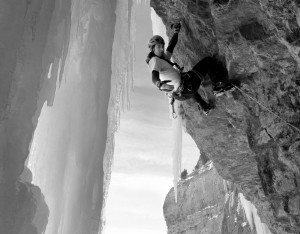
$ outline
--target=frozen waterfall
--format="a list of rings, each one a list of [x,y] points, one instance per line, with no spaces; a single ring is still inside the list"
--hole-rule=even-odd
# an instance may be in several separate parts
[[[48,80],[57,80],[55,95],[52,106],[43,105],[31,145],[28,166],[34,175],[32,183],[40,187],[50,211],[48,222],[45,232],[47,234],[60,233],[64,234],[101,233],[105,220],[104,209],[110,178],[114,147],[114,135],[119,125],[120,110],[129,108],[129,97],[133,84],[133,73],[135,30],[135,8],[139,1],[115,1],[71,0],[66,1],[56,0],[47,43],[48,52],[59,51],[60,55],[49,61],[45,75]],[[64,15],[65,19],[57,21],[57,15]],[[64,43],[62,47],[55,47],[62,39]]]
[[[248,222],[252,230],[255,228],[257,234],[272,234],[269,229],[267,225],[264,223],[262,223],[260,217],[258,216],[256,207],[249,201],[246,199],[242,193],[239,193],[239,198],[243,208]]]

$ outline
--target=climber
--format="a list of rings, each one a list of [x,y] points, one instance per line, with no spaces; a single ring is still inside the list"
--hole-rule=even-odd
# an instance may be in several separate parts
[[[183,69],[176,63],[172,63],[170,60],[178,40],[178,35],[181,28],[181,23],[171,24],[171,30],[173,31],[173,35],[165,52],[164,47],[165,43],[163,38],[158,35],[153,36],[149,41],[148,44],[150,51],[147,57],[146,61],[152,72],[152,81],[161,91],[165,91],[171,99],[171,104],[174,104],[174,99],[182,101],[192,98],[197,102],[205,114],[208,114],[212,107],[212,105],[208,103],[202,98],[198,92],[198,90],[206,75],[209,77],[213,85],[214,94],[219,94],[232,89],[234,87],[229,83],[219,81],[228,79],[227,71],[215,57],[206,57],[200,61],[188,72],[182,72]]]

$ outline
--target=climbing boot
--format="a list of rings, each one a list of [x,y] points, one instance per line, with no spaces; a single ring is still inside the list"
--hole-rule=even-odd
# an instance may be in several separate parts
[[[199,111],[201,111],[206,115],[208,115],[213,108],[210,104],[207,103],[205,104],[202,103],[201,106],[199,103],[198,105]]]
[[[213,94],[218,97],[219,96],[223,95],[224,93],[229,91],[230,92],[234,90],[235,89],[234,85],[230,83],[219,82],[215,84],[213,88]]]

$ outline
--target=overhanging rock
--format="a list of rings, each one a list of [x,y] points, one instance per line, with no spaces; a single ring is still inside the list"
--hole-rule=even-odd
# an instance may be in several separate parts
[[[226,64],[231,78],[238,78],[242,83],[241,87],[230,94],[215,98],[208,93],[210,100],[214,101],[216,107],[207,117],[199,112],[192,100],[182,104],[183,114],[187,130],[194,139],[200,150],[206,154],[213,162],[219,174],[225,179],[237,185],[246,198],[250,200],[257,208],[263,222],[267,224],[272,233],[300,233],[300,200],[299,196],[300,146],[300,74],[299,70],[300,60],[298,53],[300,49],[299,31],[300,11],[297,1],[270,1],[224,0],[198,1],[168,0],[162,1],[152,0],[151,5],[166,25],[170,36],[169,25],[175,21],[182,21],[182,28],[174,55],[175,61],[189,69],[202,58],[215,55]]]

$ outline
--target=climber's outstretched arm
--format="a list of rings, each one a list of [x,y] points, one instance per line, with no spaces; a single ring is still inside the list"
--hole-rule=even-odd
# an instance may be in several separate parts
[[[167,59],[169,59],[170,60],[173,53],[175,47],[178,41],[178,35],[181,29],[181,25],[180,23],[176,23],[171,25],[171,29],[173,32],[174,33],[170,41],[169,40],[169,44],[166,50],[166,55]]]
[[[171,58],[175,47],[178,41],[178,32],[175,32],[172,37],[170,41],[166,50],[166,55],[167,59],[170,59]]]

